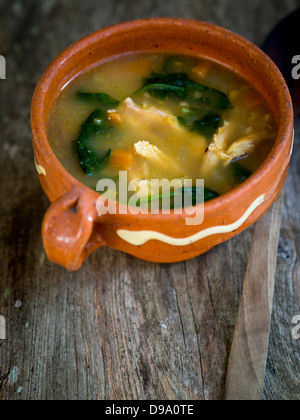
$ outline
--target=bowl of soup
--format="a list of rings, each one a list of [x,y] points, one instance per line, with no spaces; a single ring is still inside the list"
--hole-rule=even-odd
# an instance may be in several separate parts
[[[169,263],[187,260],[202,254],[246,229],[267,211],[280,193],[287,175],[293,143],[293,115],[291,99],[285,81],[276,66],[261,50],[240,36],[217,26],[192,20],[156,18],[124,23],[94,33],[72,45],[53,61],[37,85],[32,104],[32,128],[35,163],[42,187],[52,204],[44,218],[42,233],[45,250],[50,260],[71,270],[77,270],[91,253],[98,248],[107,246],[150,262]]]

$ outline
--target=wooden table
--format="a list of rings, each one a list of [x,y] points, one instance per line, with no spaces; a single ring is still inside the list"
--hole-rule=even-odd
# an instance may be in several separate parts
[[[139,261],[127,255],[108,249],[101,249],[92,256],[78,273],[69,273],[47,261],[42,248],[40,228],[48,203],[39,184],[33,162],[29,117],[31,99],[34,87],[44,69],[57,54],[69,44],[90,32],[113,23],[142,17],[157,16],[176,16],[205,20],[230,28],[260,45],[273,26],[299,4],[298,0],[247,1],[243,0],[163,0],[114,0],[106,1],[78,0],[14,1],[0,0],[0,53],[7,58],[7,81],[0,80],[0,174],[0,314],[7,319],[7,341],[0,341],[0,394],[3,400],[80,399],[221,399],[224,391],[224,381],[251,240],[251,229],[207,254],[186,263],[170,265],[155,265]],[[300,313],[300,171],[300,131],[298,127],[291,171],[288,179],[278,260],[275,300],[264,394],[264,399],[300,399],[300,342],[292,339],[292,318]]]

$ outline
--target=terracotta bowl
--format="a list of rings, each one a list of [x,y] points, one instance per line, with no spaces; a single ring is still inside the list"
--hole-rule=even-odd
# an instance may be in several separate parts
[[[141,259],[153,262],[168,263],[183,261],[197,256],[240,233],[258,220],[274,202],[281,190],[287,176],[293,141],[293,113],[291,99],[285,81],[274,63],[258,48],[238,35],[214,25],[195,21],[175,19],[149,19],[126,23],[108,28],[92,34],[69,47],[48,68],[37,85],[32,104],[32,127],[35,158],[41,184],[52,204],[45,217],[42,230],[44,246],[50,260],[72,270],[77,270],[83,262],[95,249],[106,246],[128,253]],[[259,170],[240,186],[229,193],[205,204],[204,222],[199,226],[186,226],[187,214],[153,215],[140,215],[124,214],[124,206],[117,205],[117,214],[99,216],[96,210],[98,194],[82,184],[68,173],[55,156],[47,140],[46,127],[50,109],[61,90],[71,79],[105,59],[113,56],[136,51],[150,51],[192,55],[211,59],[221,63],[241,75],[260,92],[269,105],[275,117],[279,131],[274,147]]]

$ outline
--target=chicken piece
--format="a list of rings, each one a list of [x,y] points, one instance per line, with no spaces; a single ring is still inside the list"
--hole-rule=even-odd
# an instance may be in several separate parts
[[[230,161],[230,156],[225,152],[217,147],[216,146],[215,144],[211,144],[208,149],[211,152],[215,153],[215,156],[218,156],[219,159],[227,160],[229,159]]]
[[[143,158],[147,158],[150,162],[151,164],[151,161],[157,163],[161,165],[166,165],[170,170],[175,171],[179,171],[179,167],[177,163],[176,163],[169,157],[166,154],[159,150],[156,146],[151,144],[147,141],[140,141],[134,145],[134,150],[137,155]]]
[[[143,157],[153,157],[158,155],[159,153],[159,149],[155,146],[151,144],[147,141],[140,141],[134,145],[134,149],[136,154]]]
[[[148,129],[150,131],[152,136],[159,138],[174,136],[181,136],[185,137],[187,133],[187,129],[180,124],[179,123],[177,118],[172,114],[156,108],[152,107],[148,109],[144,109],[135,104],[131,98],[127,98],[120,109],[120,112],[123,117],[123,121],[130,125],[134,126],[135,131]],[[189,137],[193,136],[199,140],[200,136],[197,134],[189,133]],[[206,147],[206,141],[204,137],[203,140],[204,151]]]
[[[257,132],[252,134],[246,135],[232,144],[231,146],[227,148],[228,140],[230,137],[230,123],[225,123],[224,127],[222,127],[214,138],[213,143],[209,146],[207,154],[205,158],[202,170],[202,176],[208,176],[216,167],[222,159],[226,165],[233,161],[253,153],[256,149],[268,135],[266,131]]]
[[[201,169],[201,177],[205,179],[214,171],[220,162],[220,158],[223,159],[224,157],[223,155],[230,137],[232,133],[233,128],[231,123],[225,121],[224,125],[219,129],[217,134],[214,136],[214,140],[206,151],[206,153],[203,159],[203,163]]]
[[[248,155],[254,152],[255,150],[267,136],[267,133],[263,131],[263,132],[254,133],[254,134],[246,136],[235,142],[230,146],[226,152],[227,158],[231,161]]]
[[[186,128],[180,125],[177,119],[174,115],[154,107],[144,109],[134,103],[131,98],[127,98],[121,106],[120,111],[123,121],[124,126],[132,135],[135,140],[134,149],[135,154],[145,160],[144,176],[146,176],[151,167],[160,167],[163,171],[164,177],[171,178],[185,176],[186,174],[182,172],[181,166],[177,159],[174,159],[174,155],[181,153],[182,145],[186,143],[188,138],[188,144],[196,143],[202,151],[202,156],[199,151],[199,159],[203,156],[207,146],[205,138],[196,133],[189,133]],[[167,146],[171,141],[174,146],[170,155],[167,151]]]
[[[143,110],[136,104],[134,102],[129,96],[128,98],[124,100],[124,104],[126,109],[134,111],[134,113],[138,114],[142,114]]]
[[[151,180],[151,181],[144,179],[138,180],[140,179],[133,179],[130,183],[132,188],[141,199],[149,197],[154,196],[154,197],[159,196],[163,193],[169,198],[170,192],[179,190],[186,186],[187,187],[192,187],[191,183],[184,179],[177,179],[173,180],[169,183],[161,180]]]

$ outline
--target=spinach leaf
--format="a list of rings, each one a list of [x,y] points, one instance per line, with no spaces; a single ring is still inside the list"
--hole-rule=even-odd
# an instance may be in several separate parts
[[[236,162],[233,162],[231,165],[233,169],[234,175],[235,180],[240,184],[247,180],[252,174],[251,171],[250,171],[242,165]]]
[[[179,73],[166,74],[169,64],[165,63],[164,73],[160,74],[154,73],[148,78],[144,80],[144,87],[135,93],[136,95],[145,92],[161,100],[172,99],[178,102],[179,107],[182,101],[187,102],[181,109],[182,115],[177,115],[179,123],[191,131],[196,132],[211,140],[218,130],[224,123],[224,119],[220,113],[232,107],[230,100],[224,93],[218,90],[193,82],[186,73],[178,72]]]
[[[201,119],[195,121],[193,125],[192,130],[200,134],[209,139],[212,139],[215,134],[219,128],[224,124],[222,116],[214,112],[209,112]]]
[[[168,196],[162,193],[158,195],[154,196],[150,195],[142,198],[138,201],[138,207],[155,201],[159,201],[162,205],[162,200],[167,198],[171,198],[170,205],[171,210],[175,208],[175,199],[178,195],[182,195],[182,202],[185,194],[192,194],[192,205],[195,206],[202,203],[197,202],[198,195],[204,192],[204,202],[207,202],[215,198],[219,197],[219,194],[213,190],[207,188],[201,189],[194,187],[186,188],[188,187],[184,187],[177,190],[172,190]]]
[[[231,108],[231,103],[228,97],[222,92],[213,88],[202,85],[196,83],[188,80],[185,84],[186,85],[188,101],[195,105],[200,104],[204,101],[210,105],[211,107],[225,110]]]
[[[195,206],[198,204],[202,204],[201,203],[197,203],[197,195],[198,197],[199,193],[203,193],[203,189],[201,188],[192,187],[190,188],[185,187],[182,189],[182,193],[185,194],[192,194],[192,205]],[[215,191],[208,188],[204,188],[204,202],[207,202],[215,198],[219,197],[219,194]]]
[[[96,103],[104,109],[108,109],[118,107],[120,103],[121,102],[113,98],[109,95],[104,93],[90,93],[86,92],[78,91],[76,95],[78,99],[84,100],[90,102]]]
[[[172,96],[178,97],[182,99],[186,99],[186,93],[184,88],[177,86],[170,85],[161,83],[154,83],[149,85],[148,85],[143,88],[137,92],[136,93],[136,94],[144,92],[147,92],[153,96],[154,96],[162,100],[164,100]]]
[[[137,205],[140,206],[142,206],[148,203],[158,201],[161,203],[163,199],[170,198],[172,199],[173,198],[177,195],[179,194],[180,190],[173,190],[167,195],[163,193],[152,196],[150,195],[141,198],[137,201]]]
[[[146,88],[153,85],[165,85],[178,87],[182,89],[173,91],[174,95],[177,93],[179,98],[187,100],[191,106],[200,107],[204,102],[213,108],[224,109],[228,109],[232,106],[228,97],[221,91],[196,83],[191,80],[187,74],[183,73],[176,73],[174,74],[154,74],[149,78],[144,80],[144,88],[136,93],[139,93],[148,89]],[[151,91],[147,91],[151,94]]]
[[[211,200],[219,197],[221,195],[215,191],[211,189],[205,188],[204,189],[204,202],[207,202]]]
[[[80,165],[83,171],[88,175],[94,175],[95,172],[104,169],[108,165],[112,151],[110,149],[105,156],[99,158],[92,146],[89,143],[92,138],[97,135],[102,135],[108,132],[111,127],[108,119],[105,112],[101,109],[96,109],[81,126],[79,135],[75,143]]]
[[[178,117],[179,123],[187,128],[191,131],[196,132],[201,135],[210,140],[211,140],[217,131],[223,124],[223,120],[222,116],[210,110],[202,119],[198,119],[197,120],[198,116],[195,112],[191,113],[184,117]]]
[[[154,73],[148,78],[144,79],[144,87],[145,87],[152,84],[164,84],[169,85],[186,88],[186,82],[190,80],[189,79],[188,75],[184,73],[178,73],[166,75],[164,74],[158,74]]]

